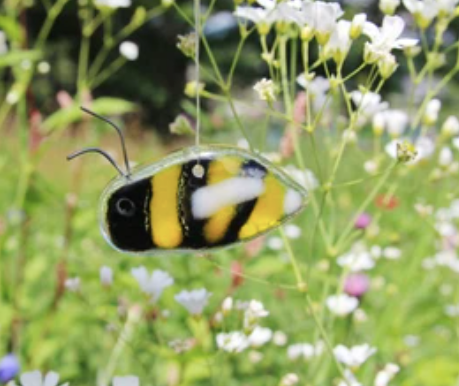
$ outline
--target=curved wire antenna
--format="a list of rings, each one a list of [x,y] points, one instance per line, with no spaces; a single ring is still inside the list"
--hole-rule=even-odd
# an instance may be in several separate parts
[[[99,148],[91,147],[89,148],[85,148],[75,152],[67,156],[67,160],[69,161],[79,156],[89,153],[97,153],[101,155],[111,163],[115,168],[121,176],[128,178],[129,178],[129,175],[122,171],[120,167],[118,166],[116,162],[108,153],[101,149]]]
[[[113,127],[117,132],[119,136],[121,144],[126,170],[126,173],[120,173],[126,177],[129,177],[131,173],[127,152],[124,136],[120,128],[114,123],[108,119],[84,107],[80,107],[81,110],[107,123]],[[103,155],[113,164],[113,159],[106,152],[99,150],[97,152]],[[116,163],[114,165],[119,172],[120,169]],[[75,157],[69,158],[71,159]],[[93,149],[95,148],[90,148]],[[83,154],[85,153],[80,153]]]

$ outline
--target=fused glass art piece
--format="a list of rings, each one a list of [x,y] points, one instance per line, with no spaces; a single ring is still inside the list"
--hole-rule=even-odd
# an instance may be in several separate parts
[[[189,148],[171,155],[159,162],[139,168],[128,175],[120,175],[109,184],[101,197],[100,216],[101,227],[105,238],[114,248],[125,252],[149,254],[165,251],[203,251],[214,248],[227,246],[254,238],[278,226],[302,210],[306,204],[307,192],[282,171],[260,156],[237,148],[214,146],[200,146]]]

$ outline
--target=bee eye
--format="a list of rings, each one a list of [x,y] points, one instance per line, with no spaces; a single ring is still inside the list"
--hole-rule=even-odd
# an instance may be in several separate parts
[[[124,198],[122,198],[117,201],[116,207],[119,214],[126,217],[130,217],[133,216],[136,210],[135,205],[130,199]]]

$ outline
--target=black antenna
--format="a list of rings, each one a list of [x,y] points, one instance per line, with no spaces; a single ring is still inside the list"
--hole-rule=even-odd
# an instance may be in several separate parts
[[[75,152],[67,156],[67,160],[71,160],[77,157],[87,153],[94,152],[100,154],[106,158],[116,169],[119,173],[121,175],[129,179],[129,175],[125,174],[120,168],[112,157],[106,152],[99,148],[95,148],[91,147],[92,148],[85,148],[81,150]]]
[[[91,152],[95,152],[100,154],[106,158],[116,169],[121,175],[129,179],[131,173],[130,169],[124,137],[120,128],[108,119],[84,107],[80,107],[82,111],[83,111],[107,123],[113,127],[117,132],[119,136],[122,148],[126,172],[123,172],[112,157],[108,153],[104,151],[99,148],[86,148],[76,152],[68,156],[66,160],[71,160],[81,155]]]

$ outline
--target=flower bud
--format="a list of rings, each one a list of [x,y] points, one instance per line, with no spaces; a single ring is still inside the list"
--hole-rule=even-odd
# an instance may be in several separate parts
[[[204,92],[205,85],[204,83],[193,81],[191,81],[186,84],[184,92],[188,97],[192,98],[196,97],[197,94],[202,92],[203,90]]]
[[[400,0],[380,0],[379,3],[379,9],[386,15],[392,15],[394,14],[396,9],[400,4]]]
[[[305,26],[301,29],[300,36],[301,40],[304,41],[308,42],[309,41],[314,37],[314,30],[309,26]]]
[[[194,58],[195,54],[196,44],[196,35],[194,32],[186,35],[178,35],[178,39],[177,48],[187,57]]]
[[[367,19],[367,15],[364,13],[359,14],[355,15],[352,21],[350,31],[350,35],[351,39],[357,39],[361,34],[363,30],[363,28]]]
[[[257,92],[260,99],[269,103],[274,101],[276,100],[275,91],[275,86],[272,80],[264,78],[263,79],[256,83],[253,89]]]
[[[388,79],[395,72],[398,67],[398,65],[395,58],[392,54],[387,54],[381,58],[378,62],[378,67],[380,75],[383,79]]]
[[[168,8],[172,6],[174,4],[175,0],[161,0],[161,4],[164,8]]]
[[[422,52],[422,48],[420,46],[416,45],[412,46],[408,46],[403,49],[403,51],[406,57],[411,58],[413,58],[420,54]]]

